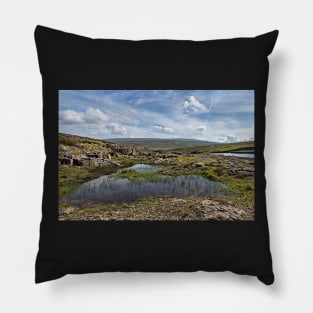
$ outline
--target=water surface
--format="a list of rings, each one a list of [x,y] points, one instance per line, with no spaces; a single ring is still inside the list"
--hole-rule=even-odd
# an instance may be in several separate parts
[[[232,153],[228,152],[229,153],[212,153],[215,155],[231,156],[239,157],[250,158],[254,158],[254,153],[234,153],[236,152]]]
[[[140,172],[138,173],[152,172],[156,172],[163,168],[163,166],[152,165],[146,164],[134,164],[136,165],[119,170],[118,172],[133,171]]]
[[[157,175],[151,180],[140,178],[133,181],[127,178],[119,178],[112,176],[103,176],[85,183],[80,186],[74,193],[70,195],[70,200],[82,200],[97,201],[105,203],[126,202],[132,201],[152,196],[173,196],[177,197],[192,196],[203,196],[222,195],[227,194],[227,190],[226,186],[220,183],[211,181],[200,176],[194,175],[171,176],[165,175]],[[160,167],[144,164],[138,164],[121,171],[134,170],[139,172],[156,171],[162,167]]]

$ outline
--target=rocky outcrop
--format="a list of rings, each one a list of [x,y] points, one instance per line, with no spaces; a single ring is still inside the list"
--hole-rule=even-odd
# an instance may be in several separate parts
[[[80,151],[79,156],[71,154],[69,148],[62,144],[59,145],[59,165],[76,166],[83,166],[94,167],[112,164],[119,166],[121,165],[117,162],[112,161],[112,157],[128,156],[129,157],[140,157],[146,153],[132,146],[121,146],[116,144],[106,143],[106,151]]]
[[[125,155],[130,156],[139,156],[144,154],[145,155],[145,153],[143,153],[143,151],[133,146],[123,145],[119,145],[115,144],[107,143],[107,148],[110,154],[110,155],[115,156]]]
[[[239,177],[254,177],[254,168],[229,168],[228,170],[228,174],[232,176]]]
[[[59,155],[59,165],[76,166],[82,166],[93,167],[102,166],[110,164],[113,164],[117,166],[121,166],[120,162],[115,162],[111,160],[111,156],[110,154],[104,155],[100,152],[87,152],[84,157],[79,158],[74,156],[75,155],[70,155],[62,154],[64,155]]]

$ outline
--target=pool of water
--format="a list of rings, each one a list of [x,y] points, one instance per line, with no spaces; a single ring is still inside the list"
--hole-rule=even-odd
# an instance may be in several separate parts
[[[125,168],[118,171],[119,172],[132,171],[130,170],[135,171],[140,173],[151,172],[156,172],[163,168],[162,167],[162,166],[153,165],[145,164],[136,164],[130,167]]]
[[[133,181],[127,178],[117,178],[113,176],[103,176],[83,184],[73,193],[69,196],[71,200],[80,200],[95,201],[105,203],[128,202],[152,196],[173,196],[177,197],[192,196],[200,196],[223,195],[228,193],[226,186],[220,183],[211,181],[200,176],[194,175],[171,176],[165,175],[157,175],[152,181],[140,179]],[[158,171],[154,166],[143,164],[138,164],[123,170],[148,171]]]
[[[238,157],[249,158],[254,158],[254,153],[214,153],[214,155],[232,156]]]

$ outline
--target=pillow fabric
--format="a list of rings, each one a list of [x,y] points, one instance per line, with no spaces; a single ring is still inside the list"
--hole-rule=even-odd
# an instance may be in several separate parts
[[[272,52],[279,31],[273,31],[256,37],[203,41],[171,40],[148,40],[138,41],[88,38],[40,26],[36,26],[35,38],[43,87],[43,111],[46,160],[44,174],[44,186],[39,248],[36,263],[36,284],[71,274],[111,271],[171,272],[210,271],[231,271],[235,273],[257,276],[259,280],[268,285],[274,281],[269,243],[269,236],[266,210],[264,169],[265,107],[269,64],[267,56]]]

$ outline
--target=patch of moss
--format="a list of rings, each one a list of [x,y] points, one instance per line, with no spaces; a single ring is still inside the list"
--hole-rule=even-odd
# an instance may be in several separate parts
[[[128,170],[126,171],[120,171],[122,172],[112,174],[113,177],[118,178],[126,178],[130,180],[135,182],[148,181],[159,181],[163,179],[163,176],[157,173],[153,172],[139,172],[132,170]]]
[[[186,163],[186,162],[188,163],[196,161],[196,158],[192,156],[186,155],[180,155],[177,157],[177,161],[181,163]]]
[[[218,144],[214,144],[203,146],[193,147],[189,147],[179,148],[175,149],[175,151],[184,152],[190,152],[194,151],[201,152],[222,152],[246,148],[253,148],[254,146],[254,141],[251,141],[247,142],[242,142],[230,143]]]
[[[180,165],[176,166],[174,165],[171,167],[161,171],[160,173],[163,174],[175,176],[184,175],[199,175],[203,177],[212,181],[224,183],[230,191],[238,198],[239,197],[241,203],[248,205],[254,205],[254,179],[251,177],[236,177],[229,175],[225,169],[222,165],[210,166],[210,165],[199,168],[192,168],[192,164],[189,164],[189,168],[188,170]]]
[[[101,176],[110,174],[116,170],[116,165],[106,166],[93,168],[85,167],[78,167],[72,166],[68,167],[64,166],[59,166],[59,197],[72,193],[79,185],[83,183]]]

